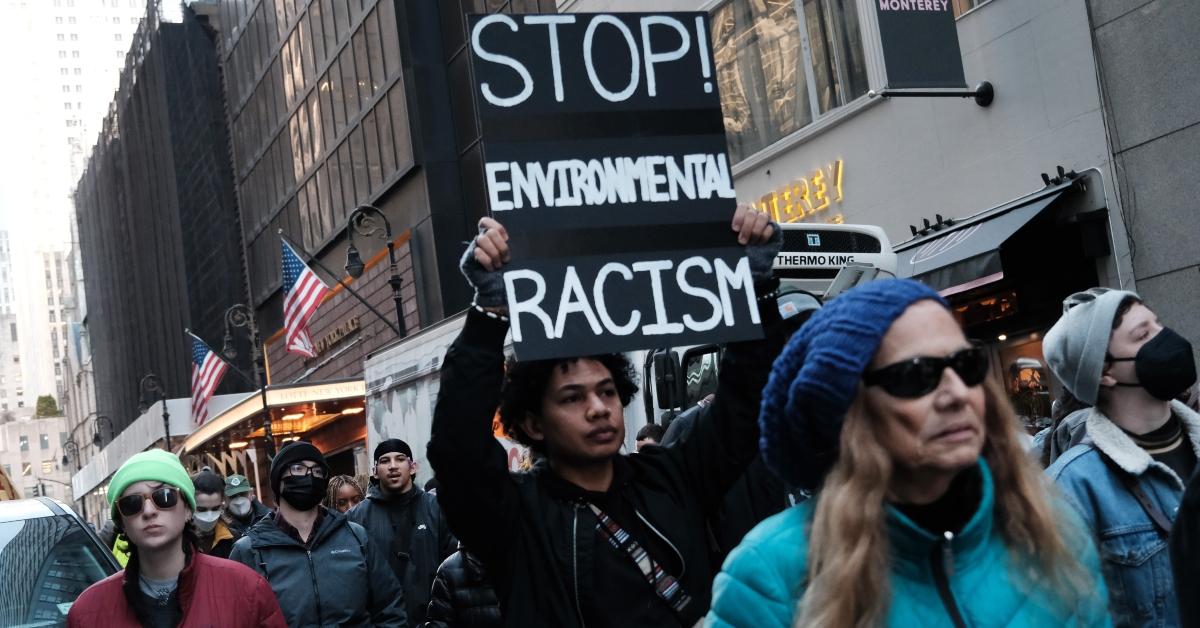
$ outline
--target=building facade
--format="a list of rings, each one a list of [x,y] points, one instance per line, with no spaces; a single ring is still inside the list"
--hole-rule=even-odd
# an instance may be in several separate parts
[[[73,501],[70,481],[77,462],[73,455],[67,456],[67,465],[63,464],[65,452],[64,445],[70,436],[65,417],[35,417],[31,410],[21,410],[0,423],[0,463],[23,498],[41,495],[54,498],[69,504]]]
[[[361,381],[365,357],[382,346],[465,308],[471,298],[456,265],[482,211],[482,169],[465,46],[465,15],[470,13],[554,11],[553,3],[542,0],[413,2],[371,0],[291,2],[285,0],[221,1],[218,19],[238,201],[251,297],[266,344],[271,387],[320,387],[322,382]],[[281,233],[333,290],[308,326],[318,353],[314,359],[287,352],[282,340]],[[348,413],[332,422],[315,398],[307,411],[289,411],[275,430],[276,441],[303,436],[321,442],[322,449],[347,465],[365,464],[366,430],[360,404],[329,410]],[[382,234],[353,236],[366,268],[358,279],[344,272],[349,242],[346,223],[361,204],[377,207],[390,223],[401,285],[399,313],[389,283],[392,272]],[[200,434],[184,446],[188,452],[218,455],[223,447],[261,437],[261,414],[234,421],[224,433]]]
[[[993,0],[952,3],[967,85],[991,82],[996,98],[986,107],[962,97],[882,97],[889,87],[875,1],[803,0],[763,3],[750,0],[673,0],[655,9],[707,11],[711,16],[714,65],[722,101],[738,199],[753,204],[782,222],[836,222],[874,224],[884,228],[899,258],[898,275],[921,278],[947,296],[969,335],[991,346],[994,376],[1004,382],[1016,407],[1031,429],[1045,422],[1059,387],[1041,359],[1041,334],[1061,315],[1061,302],[1069,293],[1095,285],[1135,288],[1138,284],[1119,191],[1120,173],[1109,147],[1106,103],[1099,84],[1089,7],[1075,0]],[[644,10],[637,3],[620,0],[571,0],[559,3],[562,11]]]
[[[219,350],[225,333],[224,314],[227,308],[245,300],[246,291],[234,196],[214,31],[206,18],[187,8],[177,22],[164,21],[157,2],[151,2],[134,37],[116,96],[74,195],[80,241],[81,264],[86,284],[86,319],[98,410],[110,416],[118,433],[155,399],[144,399],[138,384],[147,373],[158,374],[167,397],[187,397],[190,393],[191,347],[184,333],[188,328]],[[245,390],[249,385],[233,377],[225,377],[220,391]]]

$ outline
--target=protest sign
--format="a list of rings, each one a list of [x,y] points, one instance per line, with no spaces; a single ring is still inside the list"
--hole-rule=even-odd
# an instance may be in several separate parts
[[[504,15],[470,16],[469,35],[489,213],[507,228],[513,261],[504,268],[515,351],[522,360],[754,338],[761,333],[748,261],[729,226],[736,203],[708,34],[708,15],[701,13],[625,14]]]

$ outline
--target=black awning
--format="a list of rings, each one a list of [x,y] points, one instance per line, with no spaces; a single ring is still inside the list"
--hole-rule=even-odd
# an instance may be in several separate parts
[[[987,212],[947,229],[897,245],[897,276],[917,279],[946,296],[974,288],[1003,278],[1000,249],[1014,234],[1058,199],[1065,190],[1059,189],[1047,194],[1042,194],[1026,202],[1010,204]]]

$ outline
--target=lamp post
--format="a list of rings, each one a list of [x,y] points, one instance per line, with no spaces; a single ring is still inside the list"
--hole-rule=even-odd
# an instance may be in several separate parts
[[[68,439],[63,445],[64,452],[62,462],[62,467],[68,467],[70,463],[69,457],[75,459],[76,474],[80,469],[80,455],[79,448],[73,439]],[[80,504],[81,513],[85,522],[87,519],[86,501],[81,495],[77,499]]]
[[[149,373],[142,378],[139,384],[141,392],[141,402],[139,410],[144,413],[148,407],[145,397],[146,393],[157,394],[157,400],[162,401],[163,405],[162,412],[163,416],[165,441],[164,442],[164,449],[171,452],[170,441],[169,412],[167,406],[167,397],[160,378],[153,373]]]
[[[252,309],[244,304],[238,303],[228,308],[225,313],[225,332],[223,346],[221,350],[222,356],[231,361],[237,359],[237,351],[233,343],[232,328],[242,328],[247,330],[251,346],[252,383],[260,392],[264,424],[264,435],[267,445],[268,458],[273,458],[276,452],[270,414],[267,399],[266,387],[263,383],[262,357],[263,353],[260,342],[259,331]]]
[[[93,437],[92,444],[98,449],[102,447],[104,440],[101,435],[101,426],[106,423],[108,427],[109,437],[111,441],[113,427],[109,416],[101,414],[96,414],[95,416],[96,426]]]
[[[354,243],[354,234],[358,233],[361,237],[372,237],[380,234],[385,238],[389,256],[390,272],[388,283],[392,290],[398,328],[401,338],[407,334],[402,308],[401,286],[402,282],[397,267],[393,234],[390,223],[381,210],[371,205],[360,205],[350,214],[347,225],[348,249],[345,269],[350,276],[356,279],[362,276],[365,267],[360,254]]]

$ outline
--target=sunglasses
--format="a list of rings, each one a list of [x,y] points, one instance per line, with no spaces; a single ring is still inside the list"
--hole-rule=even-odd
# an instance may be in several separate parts
[[[970,347],[947,357],[919,357],[889,365],[863,374],[863,382],[869,386],[879,386],[892,396],[903,398],[916,398],[932,393],[939,385],[945,368],[951,368],[967,386],[972,387],[981,384],[988,372],[988,357],[981,347]]]
[[[121,515],[131,517],[142,513],[147,496],[158,510],[168,510],[173,508],[179,503],[179,488],[163,487],[146,494],[133,494],[122,497],[117,501],[118,510]]]
[[[1072,308],[1095,300],[1100,296],[1110,291],[1110,288],[1102,287],[1094,287],[1082,292],[1078,292],[1070,295],[1063,302],[1063,314],[1067,313]]]

